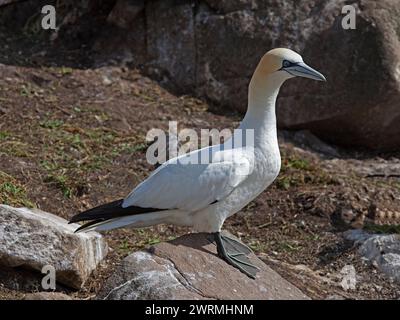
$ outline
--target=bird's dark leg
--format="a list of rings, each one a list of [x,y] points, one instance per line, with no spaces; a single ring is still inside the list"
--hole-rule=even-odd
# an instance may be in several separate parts
[[[251,278],[254,279],[259,268],[254,265],[250,263],[250,261],[247,256],[252,252],[248,247],[236,240],[222,235],[219,231],[213,234],[217,249],[218,256],[224,260],[228,263],[241,271]]]

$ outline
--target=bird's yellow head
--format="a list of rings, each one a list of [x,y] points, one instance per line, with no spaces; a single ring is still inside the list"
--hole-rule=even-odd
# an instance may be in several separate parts
[[[319,72],[305,64],[301,56],[297,53],[289,49],[283,48],[276,48],[268,52],[262,57],[257,69],[257,71],[264,75],[270,75],[279,73],[284,79],[292,78],[297,76],[302,77],[308,78],[320,81],[326,81],[326,78]]]

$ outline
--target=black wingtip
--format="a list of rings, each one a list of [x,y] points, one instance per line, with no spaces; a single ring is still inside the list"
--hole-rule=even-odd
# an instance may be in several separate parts
[[[79,227],[74,231],[74,234],[78,233],[80,231],[84,228],[84,225],[83,225]]]
[[[80,213],[74,216],[70,219],[70,223],[78,222],[82,221],[95,220],[101,219],[102,220],[122,217],[124,216],[141,214],[162,211],[169,209],[146,208],[135,206],[131,206],[124,208],[123,205],[123,201],[125,200],[121,199],[108,203],[99,206]]]
[[[78,218],[81,213],[74,215],[68,222],[68,224],[70,224],[78,222],[79,219]]]
[[[82,212],[75,215],[69,220],[69,223],[73,223],[82,221],[87,220],[91,220],[103,218],[109,218],[111,217],[122,210],[122,207],[123,199],[120,199],[115,201],[98,206]]]
[[[76,216],[72,217],[68,222],[68,224],[72,224],[78,222],[78,219],[75,218]]]
[[[74,232],[75,233],[76,233],[85,229],[100,222],[104,221],[104,219],[96,219],[98,220],[91,221],[84,224],[77,228]]]

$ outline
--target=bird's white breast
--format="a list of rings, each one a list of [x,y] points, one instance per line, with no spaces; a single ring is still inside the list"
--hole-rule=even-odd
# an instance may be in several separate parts
[[[255,154],[256,161],[254,170],[244,182],[240,185],[225,199],[224,203],[221,204],[226,211],[228,217],[240,210],[255,198],[271,184],[275,180],[279,173],[281,165],[281,160],[279,152],[279,149],[273,150],[266,154],[256,149]]]
[[[244,181],[236,188],[227,197],[203,210],[196,212],[193,216],[193,220],[192,224],[195,230],[202,232],[218,232],[225,219],[239,211],[254,199],[272,183],[278,175],[281,167],[281,159],[278,146],[277,144],[270,148],[268,153],[256,148],[254,155],[255,159],[254,164],[254,169],[245,181]]]

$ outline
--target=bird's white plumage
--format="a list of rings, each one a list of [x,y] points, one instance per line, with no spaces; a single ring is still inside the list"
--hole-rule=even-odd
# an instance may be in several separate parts
[[[165,210],[122,217],[97,223],[88,229],[105,230],[126,226],[141,227],[162,223],[169,223],[194,227],[197,231],[208,232],[216,232],[220,230],[225,219],[240,210],[272,183],[279,173],[281,161],[277,137],[275,103],[281,85],[288,79],[298,76],[306,77],[317,80],[325,80],[322,74],[304,64],[300,55],[288,49],[274,49],[264,55],[252,77],[249,87],[248,109],[239,129],[254,130],[254,143],[236,146],[228,141],[224,144],[201,149],[168,161],[158,168],[144,181],[137,186],[124,200],[123,207],[135,206]],[[283,67],[284,60],[293,64],[285,71]],[[209,163],[192,163],[204,158],[210,159]]]
[[[156,170],[151,176],[136,187],[124,201],[123,207],[128,207],[133,205],[148,208],[148,207],[162,209],[177,209],[189,212],[194,212],[204,208],[213,203],[221,200],[226,197],[248,177],[252,170],[253,158],[253,152],[251,148],[241,148],[221,150],[220,146],[213,146],[193,151],[190,153],[171,160],[165,163]],[[206,159],[201,154],[207,154],[210,163],[192,163],[200,159]]]

